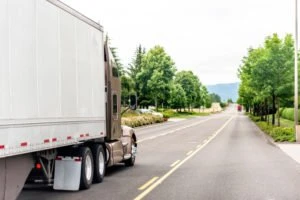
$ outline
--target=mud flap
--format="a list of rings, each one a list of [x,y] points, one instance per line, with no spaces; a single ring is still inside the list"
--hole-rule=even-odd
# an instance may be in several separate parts
[[[34,166],[34,163],[33,158],[31,154],[25,154],[25,155],[9,157],[0,159],[0,200],[12,200],[17,199],[18,196],[21,191],[28,176],[30,172]]]
[[[78,191],[80,186],[81,171],[81,167],[82,163],[81,158],[77,157],[66,157],[58,156],[58,157],[55,162],[55,169],[54,184],[53,189],[56,190],[61,190]]]

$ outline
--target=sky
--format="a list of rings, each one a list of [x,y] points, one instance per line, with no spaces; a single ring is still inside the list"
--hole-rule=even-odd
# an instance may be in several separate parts
[[[192,70],[199,78],[204,85],[209,85],[221,83],[230,83],[239,81],[237,74],[237,70],[241,63],[242,58],[247,55],[247,49],[250,47],[257,47],[263,44],[264,39],[268,36],[277,33],[282,37],[289,33],[294,35],[294,0],[216,0],[212,1],[204,0],[125,0],[61,0],[65,3],[102,25],[105,31],[111,39],[111,45],[117,48],[119,56],[124,66],[128,66],[132,59],[137,46],[140,44],[148,50],[152,48],[156,45],[162,46],[175,63],[177,70]]]

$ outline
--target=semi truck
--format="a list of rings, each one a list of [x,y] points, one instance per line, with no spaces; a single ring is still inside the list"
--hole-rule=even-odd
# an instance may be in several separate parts
[[[120,163],[130,166],[134,166],[137,149],[137,138],[133,129],[126,126],[121,126],[121,87],[118,70],[107,42],[104,38],[103,27],[99,24],[83,15],[62,2],[57,0],[0,0],[0,166],[0,200],[9,200],[17,198],[25,183],[47,184],[57,190],[66,190],[75,191],[81,189],[88,189],[92,183],[100,183],[103,179],[107,167]],[[136,100],[133,95],[130,106],[134,109]]]

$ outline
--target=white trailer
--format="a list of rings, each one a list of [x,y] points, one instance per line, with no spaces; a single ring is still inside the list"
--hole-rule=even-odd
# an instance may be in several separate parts
[[[54,185],[54,189],[67,190],[87,189],[92,182],[101,182],[105,171],[105,167],[121,162],[130,165],[134,165],[136,149],[136,137],[132,128],[126,127],[121,128],[120,121],[120,83],[113,59],[103,38],[103,28],[98,24],[57,0],[0,0],[0,165],[0,199],[16,199],[30,171],[34,168],[27,180],[33,182],[43,182]]]

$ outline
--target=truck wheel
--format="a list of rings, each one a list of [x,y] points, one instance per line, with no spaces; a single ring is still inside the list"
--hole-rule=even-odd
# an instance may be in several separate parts
[[[93,158],[92,153],[89,147],[81,147],[79,150],[79,155],[82,159],[81,175],[80,186],[81,189],[88,189],[91,185],[93,180],[94,170]]]
[[[94,180],[93,178],[94,183],[98,183],[102,182],[104,177],[106,168],[105,161],[105,155],[104,150],[102,145],[98,144],[94,144],[92,147],[93,157],[95,166],[94,167]]]
[[[132,137],[131,148],[131,158],[128,158],[130,159],[124,161],[126,167],[127,166],[134,166],[135,162],[137,147],[137,145],[134,139]]]

